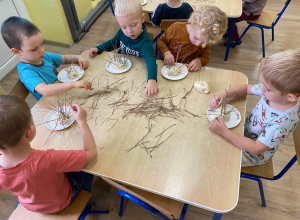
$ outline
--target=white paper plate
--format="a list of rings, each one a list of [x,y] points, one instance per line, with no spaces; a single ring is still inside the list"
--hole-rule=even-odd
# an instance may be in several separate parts
[[[180,65],[182,69],[182,74],[181,74],[177,76],[169,76],[168,74],[170,70],[171,66],[165,65],[161,70],[161,72],[162,76],[168,79],[173,80],[179,80],[185,78],[188,74],[188,70],[186,66],[182,64],[178,63],[175,63],[175,65]]]
[[[53,130],[62,130],[70,126],[74,123],[75,119],[71,113],[71,107],[69,106],[63,106],[60,108],[64,110],[63,111],[68,113],[71,118],[69,123],[68,123],[64,125],[57,124],[56,120],[58,117],[58,108],[56,108],[49,112],[46,116],[44,120],[45,125],[48,129]]]
[[[106,67],[107,70],[112,73],[123,73],[127,71],[131,68],[131,62],[130,60],[126,58],[123,58],[121,59],[125,59],[127,64],[127,68],[123,69],[115,69],[111,64],[114,60],[113,58],[111,62],[107,62]]]
[[[224,122],[228,128],[232,128],[236,126],[240,123],[241,119],[241,117],[240,113],[236,108],[231,105],[227,104],[226,109],[228,111],[232,110],[231,111],[229,117],[231,118],[226,122]],[[218,116],[217,113],[217,109],[212,109],[209,107],[207,111],[207,117],[209,121],[213,120],[214,118]]]
[[[61,82],[76,81],[82,78],[84,74],[84,70],[80,70],[82,69],[78,66],[72,66],[78,71],[79,74],[76,78],[72,79],[69,78],[67,74],[67,71],[64,69],[61,70],[58,75],[58,80]]]
[[[141,0],[141,4],[142,6],[146,4],[147,2],[147,0]]]

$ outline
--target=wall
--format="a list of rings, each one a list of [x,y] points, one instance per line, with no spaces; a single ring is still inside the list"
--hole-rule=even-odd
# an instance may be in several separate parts
[[[62,5],[60,0],[23,0],[29,14],[33,23],[38,26],[42,33],[45,40],[47,40],[62,43],[71,45],[73,42],[72,36],[69,27]]]

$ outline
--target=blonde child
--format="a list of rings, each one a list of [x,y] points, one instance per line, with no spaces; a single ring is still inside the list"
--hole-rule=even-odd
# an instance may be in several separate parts
[[[98,153],[92,133],[86,121],[87,115],[86,111],[77,104],[73,105],[71,109],[72,113],[79,125],[83,140],[83,150],[69,150],[67,151],[51,149],[44,151],[31,148],[30,143],[34,138],[36,134],[36,130],[29,107],[25,101],[17,96],[13,95],[0,95],[0,190],[8,190],[17,195],[19,201],[25,208],[34,212],[47,213],[53,213],[61,210],[68,206],[71,200],[80,189],[90,191],[93,178],[93,175],[82,172],[80,172],[83,168],[96,159]]]
[[[262,97],[247,118],[244,126],[245,128],[244,137],[236,134],[226,127],[222,119],[216,118],[210,122],[210,129],[216,133],[222,136],[229,141],[242,150],[242,166],[251,166],[264,164],[273,157],[274,153],[278,150],[279,145],[292,133],[298,122],[299,118],[298,112],[299,106],[297,99],[300,94],[300,49],[285,51],[275,54],[263,60],[261,66],[260,74],[262,85],[242,85],[229,90],[229,96],[234,97],[249,95],[257,95]],[[224,92],[210,101],[210,106],[217,109],[225,99],[226,94]]]
[[[215,6],[204,5],[198,10],[192,13],[190,18],[187,23],[183,22],[176,22],[170,26],[157,42],[158,49],[163,56],[165,65],[174,65],[175,62],[186,63],[189,71],[198,71],[201,67],[208,64],[211,50],[210,45],[217,43],[222,37],[227,27],[227,18],[225,13]]]
[[[147,93],[149,97],[158,94],[159,90],[156,82],[157,80],[157,66],[155,57],[153,51],[153,46],[152,42],[149,37],[146,30],[143,30],[142,25],[145,18],[140,1],[134,0],[115,0],[115,16],[120,28],[117,34],[112,39],[105,42],[95,47],[90,49],[89,54],[92,58],[104,51],[111,51],[116,48],[120,48],[119,53],[123,52],[126,54],[145,58],[148,74],[146,90],[146,95]]]
[[[189,19],[192,12],[196,10],[194,6],[186,2],[182,2],[181,0],[168,0],[166,3],[160,4],[157,6],[153,13],[153,16],[151,20],[153,26],[160,26],[161,24],[161,20],[166,19]]]
[[[44,95],[47,96],[56,95],[67,91],[73,88],[83,88],[87,90],[91,88],[91,83],[84,80],[76,81],[71,81],[63,83],[54,84],[57,80],[57,68],[63,63],[67,63],[78,62],[82,70],[88,68],[88,61],[79,55],[62,55],[45,52],[42,34],[38,28],[31,22],[22,18],[13,16],[4,21],[1,27],[1,33],[4,40],[14,54],[20,57],[21,61],[18,65],[18,68],[20,79],[32,95],[38,100]]]

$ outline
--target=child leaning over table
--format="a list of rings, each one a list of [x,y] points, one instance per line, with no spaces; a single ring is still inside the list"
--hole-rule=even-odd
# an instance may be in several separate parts
[[[145,15],[142,9],[141,2],[136,0],[115,0],[115,16],[120,28],[116,35],[112,39],[105,42],[95,47],[90,49],[89,54],[91,57],[95,57],[98,54],[100,54],[104,51],[111,51],[117,48],[120,48],[118,52],[121,53],[121,52],[138,57],[143,57],[145,58],[148,74],[146,90],[146,95],[147,93],[149,97],[158,94],[159,90],[156,82],[157,80],[157,66],[155,57],[153,51],[153,45],[150,39],[146,30],[143,30],[142,25],[145,19]]]
[[[30,142],[33,140],[36,134],[36,130],[28,104],[22,99],[14,95],[0,95],[0,190],[8,190],[17,195],[20,203],[27,209],[34,212],[45,213],[53,213],[61,210],[68,206],[75,195],[82,188],[90,193],[93,179],[93,175],[79,171],[97,158],[97,150],[93,135],[86,121],[87,115],[86,111],[77,104],[73,105],[71,109],[72,113],[79,125],[82,134],[83,142],[83,150],[56,150],[52,149],[44,150],[38,150],[31,148]]]
[[[300,94],[300,49],[295,50],[289,50],[278,53],[262,60],[260,74],[262,85],[242,85],[229,90],[229,97],[235,97],[247,95],[257,95],[262,97],[247,118],[244,127],[245,128],[244,137],[236,134],[226,127],[223,121],[217,117],[210,122],[210,129],[223,137],[242,150],[242,166],[251,166],[264,164],[273,157],[279,146],[293,131],[298,123],[299,117],[298,113],[299,105],[297,98]],[[225,99],[226,93],[224,92],[210,101],[210,106],[217,109]]]
[[[31,22],[23,18],[12,16],[2,23],[1,32],[3,39],[14,54],[20,57],[21,61],[18,65],[18,68],[20,79],[32,95],[38,100],[44,95],[48,96],[60,94],[74,88],[83,88],[87,90],[91,88],[91,83],[84,80],[76,81],[71,81],[63,83],[54,84],[57,80],[58,73],[56,68],[57,68],[63,63],[67,63],[78,62],[82,70],[88,67],[88,61],[79,55],[62,55],[45,52],[42,34],[38,28]]]
[[[189,19],[191,14],[194,10],[196,10],[194,6],[186,2],[181,2],[181,0],[168,0],[166,3],[160,4],[157,6],[153,13],[153,18],[152,16],[151,23],[155,26],[160,26],[161,24],[161,20],[166,19]]]
[[[157,43],[158,49],[163,56],[165,65],[174,65],[175,62],[182,63],[187,63],[188,71],[198,71],[201,67],[208,64],[211,50],[210,45],[217,43],[222,37],[227,27],[227,18],[225,13],[215,6],[204,5],[198,10],[192,13],[190,18],[187,23],[185,22],[177,22],[171,25],[160,38]]]

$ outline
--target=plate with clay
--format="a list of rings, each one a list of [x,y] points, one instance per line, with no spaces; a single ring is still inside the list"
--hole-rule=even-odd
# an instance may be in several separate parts
[[[208,108],[207,113],[207,117],[209,121],[212,121],[217,116],[221,118],[228,128],[232,128],[237,126],[240,123],[241,119],[241,115],[239,111],[233,106],[227,103],[225,112],[227,112],[227,114],[225,116],[221,117],[220,108],[216,109],[212,109],[211,107]]]
[[[128,59],[123,57],[118,59],[113,59],[106,64],[106,68],[109,72],[118,74],[123,73],[127,71],[131,68],[131,61]]]
[[[71,111],[71,107],[69,106],[62,106],[62,107],[51,110],[46,116],[44,120],[44,123],[47,128],[51,130],[62,130],[70,126],[74,123],[75,119],[72,114]]]
[[[147,0],[141,0],[141,4],[142,6],[146,4],[147,2]]]
[[[78,66],[70,66],[68,67],[63,69],[59,72],[58,76],[58,80],[61,82],[77,81],[78,80],[82,78],[84,74],[84,70],[83,70]]]
[[[188,74],[188,70],[186,66],[180,63],[175,63],[175,65],[173,66],[165,65],[161,70],[161,72],[162,76],[170,80],[179,80],[185,78]]]

